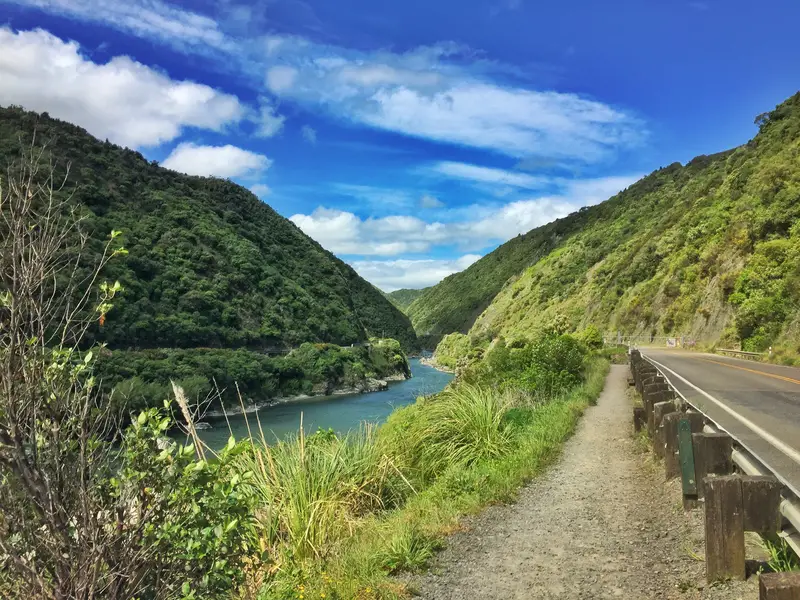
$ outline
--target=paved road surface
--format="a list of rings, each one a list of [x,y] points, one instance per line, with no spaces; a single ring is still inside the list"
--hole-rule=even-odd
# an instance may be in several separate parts
[[[800,368],[773,365],[716,355],[673,350],[641,348],[641,353],[659,366],[672,384],[684,397],[729,433],[782,479],[796,494],[800,496]]]

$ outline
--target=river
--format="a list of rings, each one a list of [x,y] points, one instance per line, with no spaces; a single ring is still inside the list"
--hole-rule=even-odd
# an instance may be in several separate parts
[[[451,381],[453,376],[420,363],[419,359],[409,359],[413,378],[404,381],[390,382],[388,390],[363,394],[324,396],[286,402],[261,409],[258,414],[268,441],[273,441],[299,429],[301,413],[305,432],[312,433],[319,429],[331,428],[340,433],[346,432],[364,422],[383,422],[394,409],[413,403],[417,397],[439,392]],[[212,448],[222,448],[230,435],[224,419],[215,419],[210,422],[214,428],[198,431],[199,436]],[[247,437],[247,428],[243,415],[229,416],[232,431],[237,440]],[[256,416],[251,413],[248,417],[251,428],[257,428]]]

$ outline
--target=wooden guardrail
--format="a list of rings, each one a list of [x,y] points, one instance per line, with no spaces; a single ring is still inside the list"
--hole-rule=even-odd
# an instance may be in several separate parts
[[[744,532],[752,531],[768,537],[779,536],[800,556],[800,499],[744,447],[740,446],[731,436],[694,406],[673,387],[668,378],[635,348],[630,353],[631,376],[629,381],[641,395],[643,406],[634,408],[633,417],[635,430],[646,428],[653,443],[653,452],[663,459],[666,479],[681,476],[684,505],[686,510],[705,506],[706,572],[708,582],[724,579],[744,579],[746,575]],[[760,600],[777,600],[800,598],[800,573],[760,574]]]

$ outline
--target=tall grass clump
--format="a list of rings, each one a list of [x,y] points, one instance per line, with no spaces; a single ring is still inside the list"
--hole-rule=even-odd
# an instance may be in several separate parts
[[[504,417],[511,405],[509,394],[499,394],[487,386],[463,384],[449,388],[418,406],[414,406],[396,415],[387,427],[384,440],[398,452],[398,461],[423,481],[429,481],[447,468],[470,465],[485,459],[499,457],[508,451],[512,441],[511,430]]]
[[[255,474],[250,483],[252,493],[257,497],[256,519],[260,526],[262,544],[278,562],[324,557],[336,540],[351,534],[359,518],[373,511],[397,504],[410,487],[377,441],[376,426],[365,424],[360,429],[345,436],[337,436],[331,431],[322,431],[307,437],[301,428],[297,434],[270,446],[262,442],[252,444],[251,451],[242,457],[242,468]]]

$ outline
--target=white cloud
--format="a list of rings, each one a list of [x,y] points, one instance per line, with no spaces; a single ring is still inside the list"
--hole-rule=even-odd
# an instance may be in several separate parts
[[[312,43],[297,37],[283,37],[274,58],[281,63],[268,69],[267,85],[275,94],[314,108],[325,110],[342,119],[371,127],[441,142],[479,148],[518,158],[534,156],[557,160],[602,161],[619,150],[639,145],[646,134],[642,123],[633,115],[604,103],[569,93],[537,90],[492,81],[502,66],[475,59],[474,55],[452,45],[421,47],[403,54],[382,51],[369,53]]]
[[[316,144],[317,140],[317,134],[316,130],[311,127],[305,124],[301,129],[301,134],[305,141],[312,144]]]
[[[257,196],[261,198],[265,197],[271,194],[271,189],[265,184],[255,184],[250,187],[251,192],[252,192]]]
[[[81,125],[95,136],[133,147],[156,145],[176,138],[186,126],[220,131],[226,125],[241,120],[245,111],[235,96],[222,93],[208,86],[186,81],[176,81],[125,56],[116,57],[105,64],[97,64],[81,55],[79,45],[74,42],[65,42],[50,33],[40,30],[15,33],[6,27],[0,30],[0,104],[19,104],[30,110],[47,111],[53,116]]]
[[[283,128],[286,118],[278,114],[275,107],[268,103],[264,102],[260,108],[260,113],[256,135],[260,137],[264,137],[268,138],[277,135]]]
[[[436,284],[449,275],[463,270],[482,257],[476,254],[467,254],[452,260],[425,259],[421,260],[355,261],[351,264],[361,276],[386,292],[404,288],[418,289]]]
[[[439,174],[458,179],[476,182],[510,186],[527,189],[539,189],[553,182],[552,178],[539,176],[464,163],[448,161],[441,161],[429,167],[430,171]]]
[[[320,207],[309,215],[295,214],[290,219],[305,232],[329,250],[338,254],[368,256],[395,256],[403,254],[428,252],[434,246],[458,246],[466,250],[479,250],[491,244],[505,241],[519,234],[566,216],[582,207],[601,202],[636,181],[640,176],[634,175],[565,182],[560,194],[519,200],[497,207],[476,205],[451,211],[462,219],[443,222],[428,222],[414,216],[392,216],[362,219],[352,212]]]
[[[181,143],[172,152],[163,163],[164,167],[191,175],[214,176],[223,178],[246,177],[256,175],[270,167],[271,161],[265,156],[230,145],[220,146],[202,146],[191,143]]]
[[[421,207],[427,209],[431,209],[442,208],[445,206],[443,202],[433,196],[426,194],[421,197],[419,202]]]
[[[284,92],[289,92],[298,76],[297,69],[287,66],[280,65],[269,68],[266,75],[266,84],[269,90],[277,94]]]
[[[477,53],[451,42],[416,48],[402,54],[383,50],[367,52],[312,42],[298,36],[266,35],[256,38],[227,35],[214,19],[156,0],[128,0],[121,2],[93,0],[11,0],[85,21],[101,22],[121,30],[164,43],[182,51],[216,55],[218,67],[256,80],[274,95],[294,101],[310,109],[324,111],[347,122],[443,143],[478,148],[517,158],[542,157],[560,161],[595,162],[611,159],[618,151],[639,146],[648,133],[640,119],[626,111],[576,94],[534,89],[519,69],[484,59]],[[508,75],[514,73],[516,83],[509,83]]]
[[[206,16],[157,0],[5,0],[19,5],[37,8],[52,13],[84,21],[109,25],[131,34],[160,41],[177,47],[204,53],[210,50],[233,51],[235,44],[220,29],[216,21]]]

